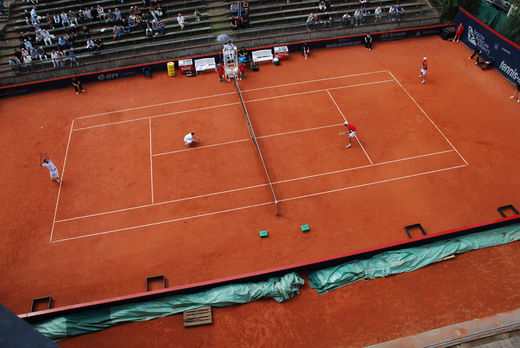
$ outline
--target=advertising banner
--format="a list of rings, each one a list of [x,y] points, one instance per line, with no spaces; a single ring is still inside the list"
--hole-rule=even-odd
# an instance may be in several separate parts
[[[459,8],[455,21],[455,27],[462,23],[464,27],[464,31],[460,39],[472,50],[477,49],[482,52],[480,54],[484,59],[493,61],[494,66],[507,78],[514,83],[520,82],[520,46],[516,44],[490,28],[462,8]]]

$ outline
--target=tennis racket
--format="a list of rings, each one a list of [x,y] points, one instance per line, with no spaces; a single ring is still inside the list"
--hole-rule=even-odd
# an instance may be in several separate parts
[[[344,135],[349,133],[350,132],[339,131],[338,134],[340,135]]]
[[[40,153],[40,160],[39,162],[40,166],[42,162],[42,158],[43,154],[41,153]]]

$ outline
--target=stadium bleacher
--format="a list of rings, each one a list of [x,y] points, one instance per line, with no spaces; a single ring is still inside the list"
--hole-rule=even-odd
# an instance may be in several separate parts
[[[2,31],[6,41],[0,43],[0,77],[3,85],[17,81],[21,82],[102,70],[104,65],[112,67],[187,57],[190,53],[205,54],[215,53],[216,35],[226,33],[242,46],[251,46],[276,37],[273,43],[287,41],[289,34],[294,41],[362,33],[368,31],[396,29],[414,25],[415,21],[432,18],[438,22],[440,15],[426,0],[404,0],[400,2],[404,10],[398,21],[389,21],[388,9],[395,4],[395,0],[383,0],[369,1],[363,5],[367,11],[360,25],[356,26],[353,21],[347,25],[340,20],[346,12],[353,18],[355,10],[363,7],[359,1],[330,1],[327,12],[318,10],[318,0],[289,1],[285,2],[269,0],[252,0],[248,2],[247,21],[236,30],[231,30],[231,15],[230,6],[237,1],[219,1],[185,0],[181,1],[167,0],[122,1],[107,0],[85,1],[80,4],[72,0],[40,1],[34,0],[12,0],[9,6]],[[87,49],[87,37],[82,28],[81,11],[87,8],[96,13],[97,5],[102,5],[105,15],[110,11],[120,10],[122,18],[128,18],[131,9],[138,7],[143,18],[141,24],[127,33],[123,32],[118,40],[113,39],[113,24],[96,17],[85,23],[91,38],[99,37],[103,42],[103,48],[94,54]],[[48,30],[52,38],[52,45],[36,43],[32,46],[41,47],[47,56],[47,60],[36,59],[32,61],[32,69],[22,61],[17,68],[9,64],[9,60],[24,43],[19,40],[20,32],[26,33],[35,40],[35,29],[31,23],[31,11],[33,7],[37,12],[41,28]],[[69,49],[65,48],[63,55],[64,67],[54,68],[50,55],[57,49],[57,42],[60,37],[67,38],[72,42],[79,66],[69,67]],[[161,5],[164,34],[146,35],[146,21],[152,23],[151,6]],[[49,26],[47,15],[53,21],[52,16],[64,12],[78,18],[76,27]],[[374,10],[381,6],[383,18],[375,24]],[[182,31],[176,19],[179,12],[185,17],[185,27]],[[317,21],[308,27],[305,22],[311,13],[317,14]],[[71,40],[68,35],[71,31],[78,34]],[[195,9],[201,14],[194,16]]]

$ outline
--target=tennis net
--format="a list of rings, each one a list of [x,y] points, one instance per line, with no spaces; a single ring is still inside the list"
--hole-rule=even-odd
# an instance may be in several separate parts
[[[240,88],[236,79],[235,80],[235,86],[238,92],[241,103],[248,125],[251,134],[252,140],[257,150],[267,178],[269,185],[271,191],[273,196],[274,201],[275,215],[278,215],[278,203],[277,199],[269,173],[266,165],[260,148],[254,131],[252,125],[252,123],[247,110]]]

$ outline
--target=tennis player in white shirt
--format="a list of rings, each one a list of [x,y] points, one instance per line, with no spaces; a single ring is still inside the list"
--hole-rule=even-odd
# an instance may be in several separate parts
[[[49,170],[50,174],[51,181],[55,181],[54,180],[58,183],[60,183],[59,173],[56,167],[46,153],[44,153],[40,155],[40,165],[41,167],[45,167]]]
[[[200,140],[200,138],[195,137],[195,132],[191,131],[193,132],[188,133],[184,138],[184,142],[185,146],[189,147],[199,142]]]

